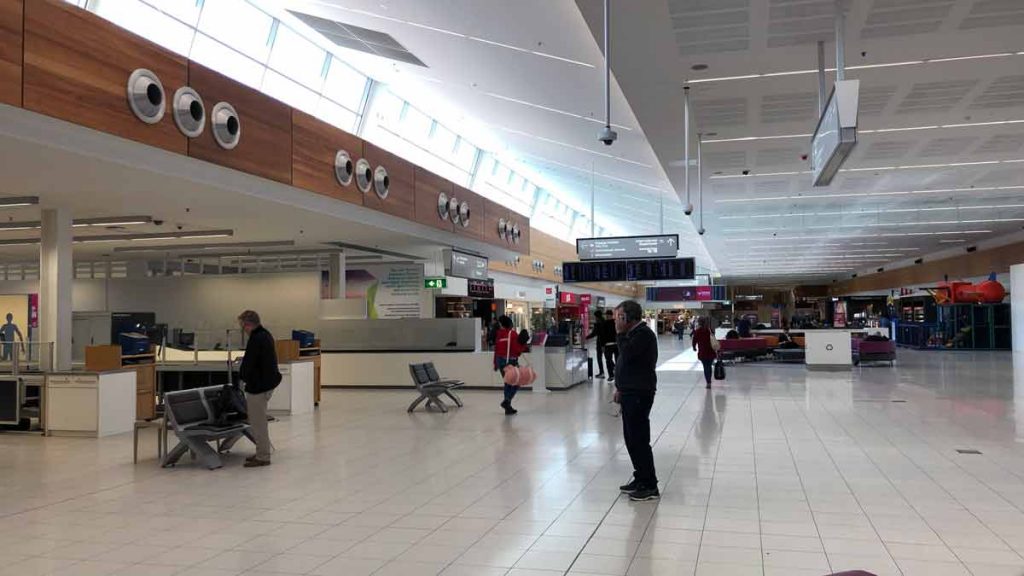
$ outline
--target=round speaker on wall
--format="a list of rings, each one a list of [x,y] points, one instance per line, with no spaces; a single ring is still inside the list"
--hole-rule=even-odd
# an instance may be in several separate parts
[[[452,222],[458,224],[460,223],[459,202],[457,198],[453,197],[449,199],[447,210],[450,218]]]
[[[468,227],[470,222],[471,212],[468,202],[461,202],[458,209],[459,221],[463,227]]]
[[[498,222],[498,228],[497,230],[499,238],[507,241],[508,237],[509,229],[509,224],[504,218],[500,218]]]
[[[449,200],[448,195],[441,191],[438,196],[437,206],[437,210],[439,218],[446,221],[449,220],[449,215],[448,210]]]
[[[214,139],[221,148],[228,150],[234,149],[240,141],[241,129],[240,121],[237,113],[231,104],[224,102],[219,102],[213,107],[211,116],[212,120],[212,128]]]
[[[362,193],[368,193],[373,185],[373,171],[369,162],[364,159],[359,159],[356,164],[355,174],[357,186]]]
[[[338,150],[335,157],[334,164],[334,172],[337,182],[343,186],[347,186],[351,184],[355,170],[355,166],[348,152],[342,150]]]
[[[390,181],[387,170],[382,166],[378,166],[374,173],[374,188],[377,195],[381,200],[386,199],[389,193]]]
[[[191,138],[195,138],[202,134],[205,126],[206,117],[205,106],[200,96],[193,88],[185,86],[178,89],[174,94],[173,115],[175,123],[183,134]]]
[[[151,70],[139,68],[132,72],[127,82],[127,95],[129,106],[136,117],[147,124],[156,124],[161,120],[165,112],[166,102],[164,89],[158,77]]]

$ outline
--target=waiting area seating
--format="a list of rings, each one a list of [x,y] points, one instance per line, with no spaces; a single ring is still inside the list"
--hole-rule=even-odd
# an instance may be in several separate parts
[[[891,340],[874,340],[855,338],[851,342],[853,354],[853,362],[855,366],[865,362],[887,362],[892,366],[896,358],[896,343]]]
[[[720,347],[719,352],[720,357],[724,360],[749,359],[756,359],[760,357],[765,356],[769,353],[768,343],[764,338],[758,337],[752,337],[750,338],[728,339],[719,340]]]
[[[464,382],[460,380],[442,379],[434,366],[433,362],[409,364],[409,370],[416,388],[420,395],[408,408],[408,412],[413,412],[420,403],[426,400],[425,409],[433,405],[445,414],[449,411],[441,396],[448,396],[457,406],[462,407],[463,403],[453,390],[464,386]]]
[[[241,420],[236,420],[224,422],[219,411],[219,397],[223,390],[223,386],[212,386],[179,391],[166,392],[164,396],[167,423],[178,439],[178,444],[166,453],[162,462],[163,467],[173,466],[187,453],[192,453],[202,466],[212,470],[222,466],[220,454],[227,451],[243,436],[253,440],[249,424]],[[216,450],[210,446],[210,442],[216,442]]]

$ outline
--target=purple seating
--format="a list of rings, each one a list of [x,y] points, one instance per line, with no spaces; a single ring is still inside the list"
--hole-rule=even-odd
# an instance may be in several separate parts
[[[854,338],[851,342],[854,364],[858,365],[863,362],[887,362],[892,366],[896,357],[896,347],[895,342],[891,340],[881,341],[874,341]]]

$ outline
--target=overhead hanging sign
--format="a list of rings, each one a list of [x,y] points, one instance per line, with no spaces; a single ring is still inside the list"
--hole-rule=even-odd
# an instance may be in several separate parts
[[[811,143],[811,156],[813,180],[813,186],[828,186],[843,164],[857,142],[857,131],[859,100],[859,80],[844,80],[836,82],[813,135]]]
[[[594,238],[585,238],[577,239],[577,254],[581,260],[643,259],[660,258],[676,258],[678,253],[679,238],[677,234],[662,235]]]
[[[449,276],[461,278],[483,280],[488,278],[488,259],[485,257],[452,249],[453,250],[446,250],[445,267],[445,273]]]

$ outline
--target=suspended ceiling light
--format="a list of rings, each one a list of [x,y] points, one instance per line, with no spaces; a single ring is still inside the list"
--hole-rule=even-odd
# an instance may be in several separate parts
[[[115,247],[113,251],[118,253],[129,252],[161,252],[193,250],[204,250],[234,248],[262,248],[285,247],[294,246],[294,241],[288,240],[284,241],[263,241],[241,242],[232,242],[212,244],[179,244],[169,245],[147,246]]]
[[[935,58],[895,62],[845,66],[845,70],[861,70],[910,66],[969,60],[1008,57],[1024,55],[1024,51],[1003,52],[953,57]],[[798,75],[808,75],[817,73],[818,69],[804,69],[800,70],[782,71],[721,77],[686,80],[684,84],[696,84],[722,82],[751,79]],[[826,72],[834,72],[836,68],[826,68]]]
[[[25,196],[21,197],[16,197],[0,198],[0,208],[8,208],[30,206],[34,206],[39,204],[39,198],[36,196]]]
[[[154,219],[150,216],[127,216],[123,217],[103,217],[95,218],[75,219],[72,224],[73,227],[94,227],[117,226],[140,225],[151,224]]]
[[[160,233],[140,234],[126,234],[83,236],[74,238],[74,242],[81,243],[136,241],[171,240],[189,238],[210,238],[229,237],[233,235],[233,230],[211,230],[207,231],[193,231]]]

